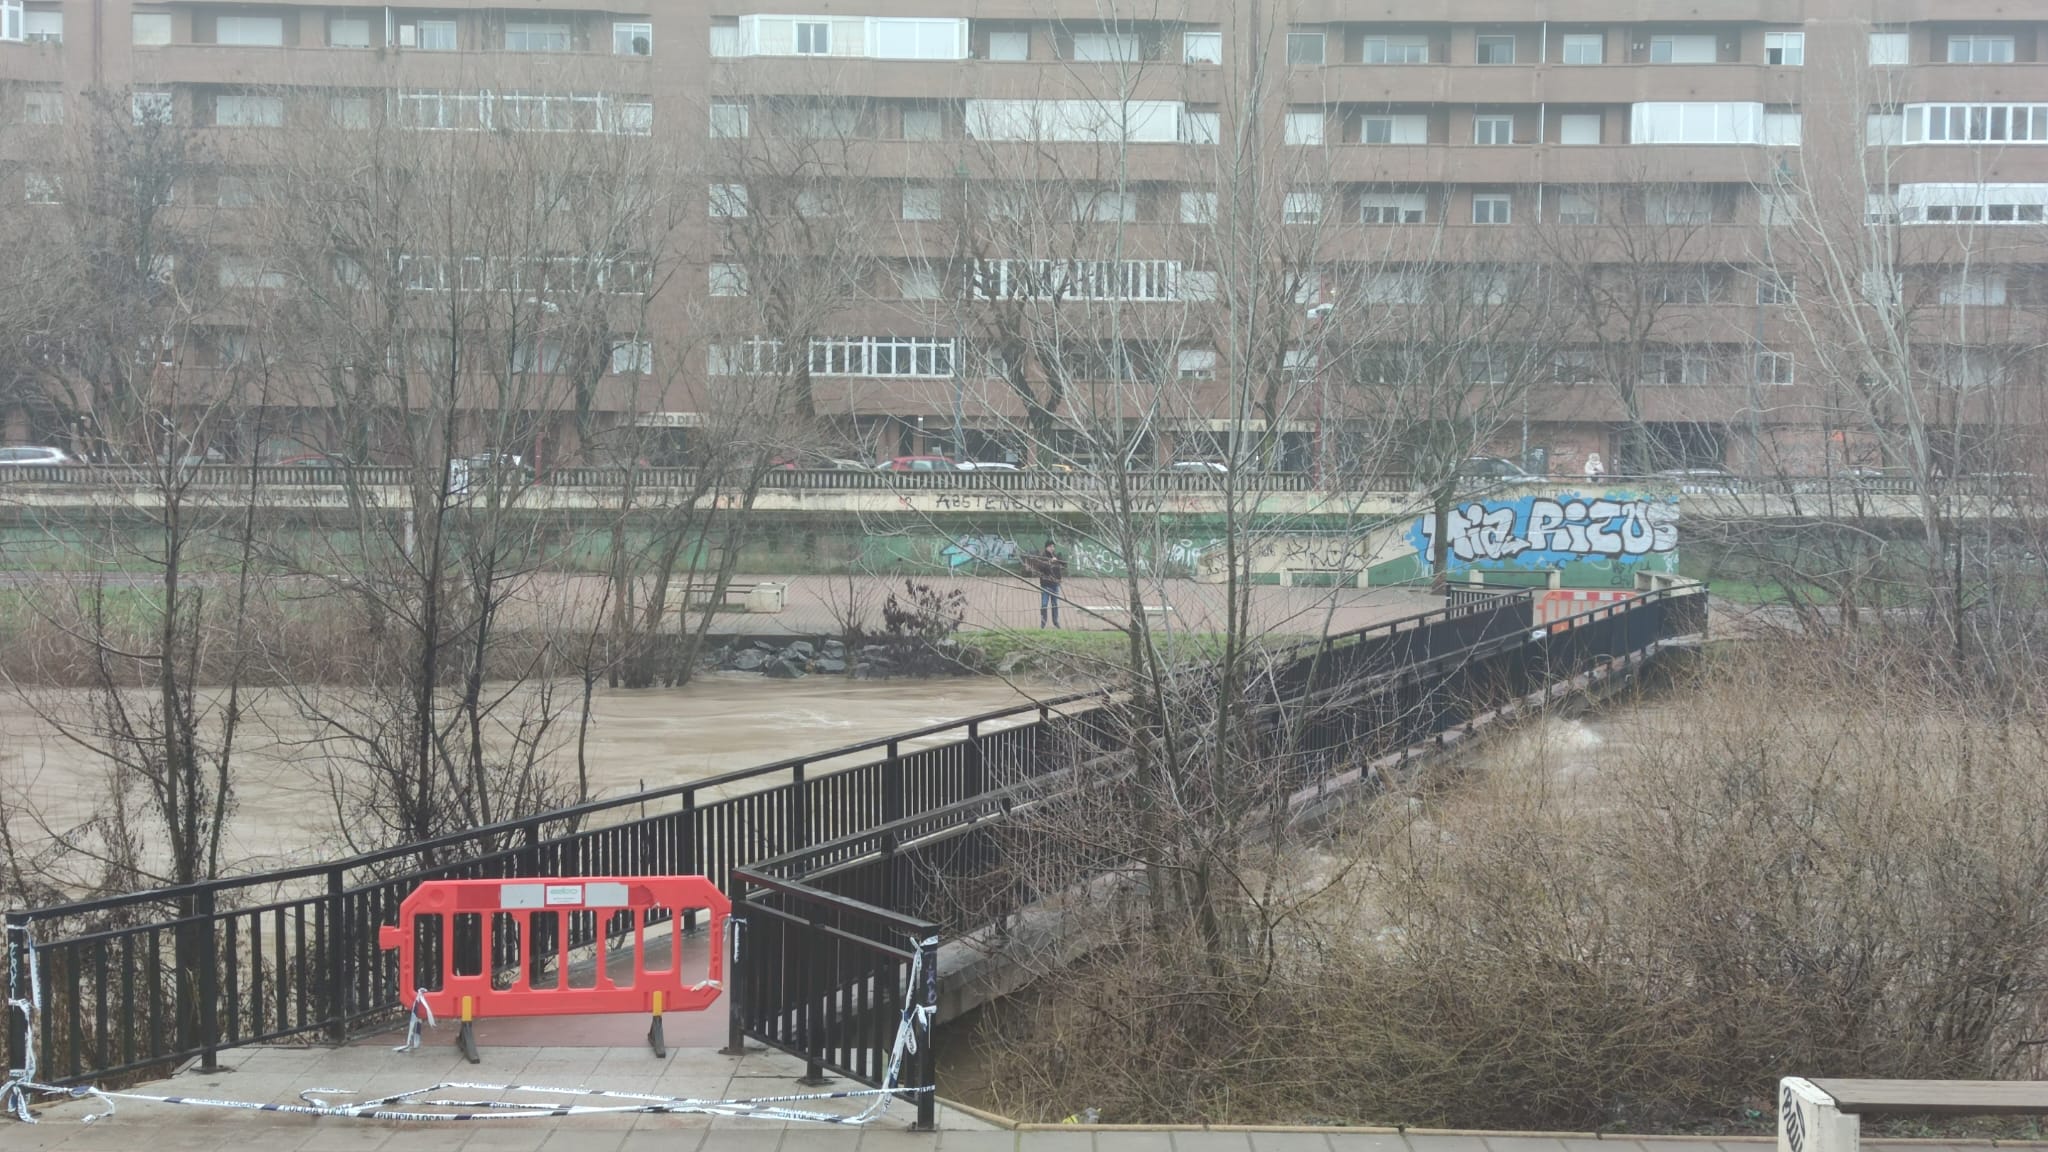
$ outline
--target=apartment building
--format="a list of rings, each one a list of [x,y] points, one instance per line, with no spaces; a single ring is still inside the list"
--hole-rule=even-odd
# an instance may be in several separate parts
[[[1213,455],[1246,415],[1223,342],[1188,315],[1232,306],[1196,236],[1217,214],[1219,172],[1266,164],[1262,225],[1316,234],[1288,302],[1300,315],[1280,368],[1294,400],[1270,415],[1296,467],[1337,434],[1328,390],[1350,372],[1314,315],[1333,300],[1361,315],[1410,301],[1410,275],[1441,274],[1444,259],[1611,265],[1656,316],[1634,331],[1581,312],[1491,448],[1568,472],[1594,451],[1621,465],[1817,470],[1853,464],[1867,378],[1843,344],[1859,302],[1827,297],[1825,262],[1865,265],[1917,302],[1915,372],[1958,383],[1952,420],[2036,419],[2048,272],[2048,16],[1997,0],[1705,0],[1677,7],[1624,0],[1134,5],[1129,15],[1064,0],[990,0],[959,10],[904,0],[810,13],[768,0],[629,8],[565,0],[529,6],[0,0],[1,193],[23,210],[56,209],[65,192],[37,164],[96,93],[125,93],[133,112],[214,133],[290,132],[308,119],[389,130],[590,133],[668,143],[703,161],[676,175],[704,205],[666,260],[687,269],[672,276],[611,270],[614,283],[664,283],[639,332],[618,340],[581,417],[542,418],[543,456],[573,456],[581,436],[609,424],[675,429],[670,453],[682,460],[722,382],[803,367],[805,403],[851,450],[1022,459],[1045,447],[1026,433],[1112,410],[1080,403],[1078,381],[1170,377],[1180,402],[1146,418],[1140,450],[1163,459]],[[717,171],[735,143],[780,134],[834,145],[835,173],[787,194],[792,216],[837,219],[831,244],[862,243],[862,269],[835,308],[794,335],[773,330],[737,223],[776,210],[762,171]],[[1059,410],[1001,350],[982,303],[1051,300],[1121,334],[1074,342]],[[1052,192],[1088,237],[1063,250],[1056,230],[984,225],[1026,216],[1005,202]],[[226,327],[193,335],[181,371],[225,371],[240,338]],[[1809,216],[1841,211],[1864,230],[1821,251]],[[459,291],[460,271],[415,259],[414,291]],[[190,192],[228,208],[248,193],[230,168]],[[6,414],[7,439],[45,434],[29,404]],[[223,261],[221,287],[259,287],[264,273]],[[524,369],[554,366],[544,335]],[[283,452],[291,434],[245,450]]]

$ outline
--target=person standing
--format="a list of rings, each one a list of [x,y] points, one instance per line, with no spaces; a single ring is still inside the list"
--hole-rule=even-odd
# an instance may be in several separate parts
[[[1040,614],[1040,627],[1046,629],[1049,616],[1051,628],[1060,629],[1060,614],[1061,586],[1067,565],[1058,552],[1054,541],[1048,538],[1040,552],[1032,558],[1031,570],[1038,579],[1041,593]]]
[[[1604,465],[1599,454],[1595,452],[1589,453],[1584,466],[1584,474],[1587,479],[1599,479],[1604,475],[1605,471]]]

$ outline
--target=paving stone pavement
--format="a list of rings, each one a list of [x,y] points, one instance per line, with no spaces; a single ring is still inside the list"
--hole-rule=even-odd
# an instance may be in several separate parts
[[[0,1118],[0,1150],[7,1152],[452,1152],[1067,1152],[1766,1152],[1764,1139],[1593,1138],[1355,1129],[1153,1129],[1043,1125],[1006,1129],[963,1110],[942,1106],[938,1132],[911,1132],[913,1109],[899,1101],[871,1125],[861,1128],[709,1116],[633,1114],[474,1122],[392,1122],[240,1111],[123,1101],[114,1116],[89,1125],[80,1121],[99,1107],[92,1101],[70,1101],[42,1109],[36,1126]],[[488,1047],[481,1065],[469,1066],[437,1035],[433,1044],[405,1054],[373,1041],[337,1048],[254,1047],[222,1053],[219,1073],[192,1071],[132,1089],[146,1094],[296,1103],[300,1091],[315,1087],[377,1095],[448,1081],[586,1086],[713,1099],[818,1091],[795,1084],[803,1064],[782,1053],[752,1052],[738,1060],[704,1048],[676,1048],[665,1062],[640,1049],[584,1047]],[[1866,1141],[1872,1152],[1960,1152],[1988,1144]],[[865,1101],[832,1101],[816,1107],[844,1114],[858,1111]],[[481,1098],[476,1091],[451,1091],[450,1095]]]

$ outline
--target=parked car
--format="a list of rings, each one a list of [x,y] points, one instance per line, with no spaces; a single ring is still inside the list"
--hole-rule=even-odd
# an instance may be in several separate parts
[[[203,466],[215,466],[230,463],[222,449],[210,447],[198,452],[190,451],[176,458],[175,463],[180,469],[188,469]],[[159,456],[159,463],[172,462],[166,457]]]
[[[1664,470],[1656,474],[1659,479],[1674,483],[1682,494],[1737,495],[1740,490],[1740,480],[1725,468],[1708,467],[1702,468]]]
[[[1217,461],[1193,460],[1191,461],[1176,461],[1169,465],[1169,471],[1184,473],[1194,472],[1199,473],[1227,474],[1230,470],[1227,464]]]
[[[958,470],[958,466],[947,457],[931,455],[909,455],[883,459],[877,462],[874,467],[877,471],[900,472],[949,472]]]
[[[308,453],[284,458],[277,461],[276,467],[327,469],[346,469],[363,466],[355,464],[340,456],[326,453]]]
[[[858,460],[820,455],[803,454],[798,456],[773,458],[769,463],[770,469],[788,471],[802,470],[813,471],[868,471],[873,466]]]
[[[486,452],[452,460],[449,465],[448,492],[452,495],[464,495],[473,488],[493,483],[501,483],[508,487],[517,487],[533,484],[535,477],[534,471],[520,456]]]
[[[1494,456],[1474,456],[1466,459],[1458,469],[1457,474],[1460,478],[1508,481],[1534,481],[1538,478],[1513,461],[1506,458]]]
[[[1007,462],[985,462],[961,461],[955,466],[962,471],[997,472],[1018,472],[1022,470],[1019,465]]]
[[[0,447],[0,467],[61,466],[80,462],[62,449],[46,446],[17,445]]]

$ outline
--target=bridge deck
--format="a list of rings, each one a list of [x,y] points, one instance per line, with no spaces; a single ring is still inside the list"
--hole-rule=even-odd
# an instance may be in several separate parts
[[[543,1149],[577,1152],[1080,1152],[1762,1152],[1766,1138],[1587,1137],[1350,1128],[1196,1129],[1048,1126],[1006,1130],[959,1109],[941,1107],[938,1133],[909,1132],[912,1109],[900,1103],[867,1128],[679,1115],[615,1115],[479,1122],[399,1123],[122,1102],[115,1116],[87,1126],[79,1120],[98,1106],[82,1100],[48,1107],[35,1127],[0,1118],[0,1146],[12,1152],[253,1152],[538,1152]],[[840,1080],[824,1090],[796,1085],[802,1063],[781,1053],[753,1052],[737,1060],[705,1047],[676,1047],[667,1061],[658,1061],[642,1046],[578,1045],[579,1035],[565,1035],[553,1046],[515,1047],[502,1041],[526,1038],[500,1024],[498,1044],[483,1030],[483,1064],[463,1064],[445,1025],[417,1052],[393,1053],[389,1035],[342,1047],[262,1047],[223,1052],[220,1073],[190,1072],[133,1089],[141,1093],[290,1103],[306,1088],[351,1089],[370,1095],[423,1087],[441,1081],[514,1082],[722,1098],[775,1095],[859,1087]],[[1864,1142],[1894,1152],[1943,1152],[1990,1143]],[[849,1113],[860,1105],[840,1100],[819,1107]],[[687,1043],[707,1043],[695,1028]],[[603,1040],[602,1028],[582,1035]],[[484,1092],[451,1093],[481,1099]]]

